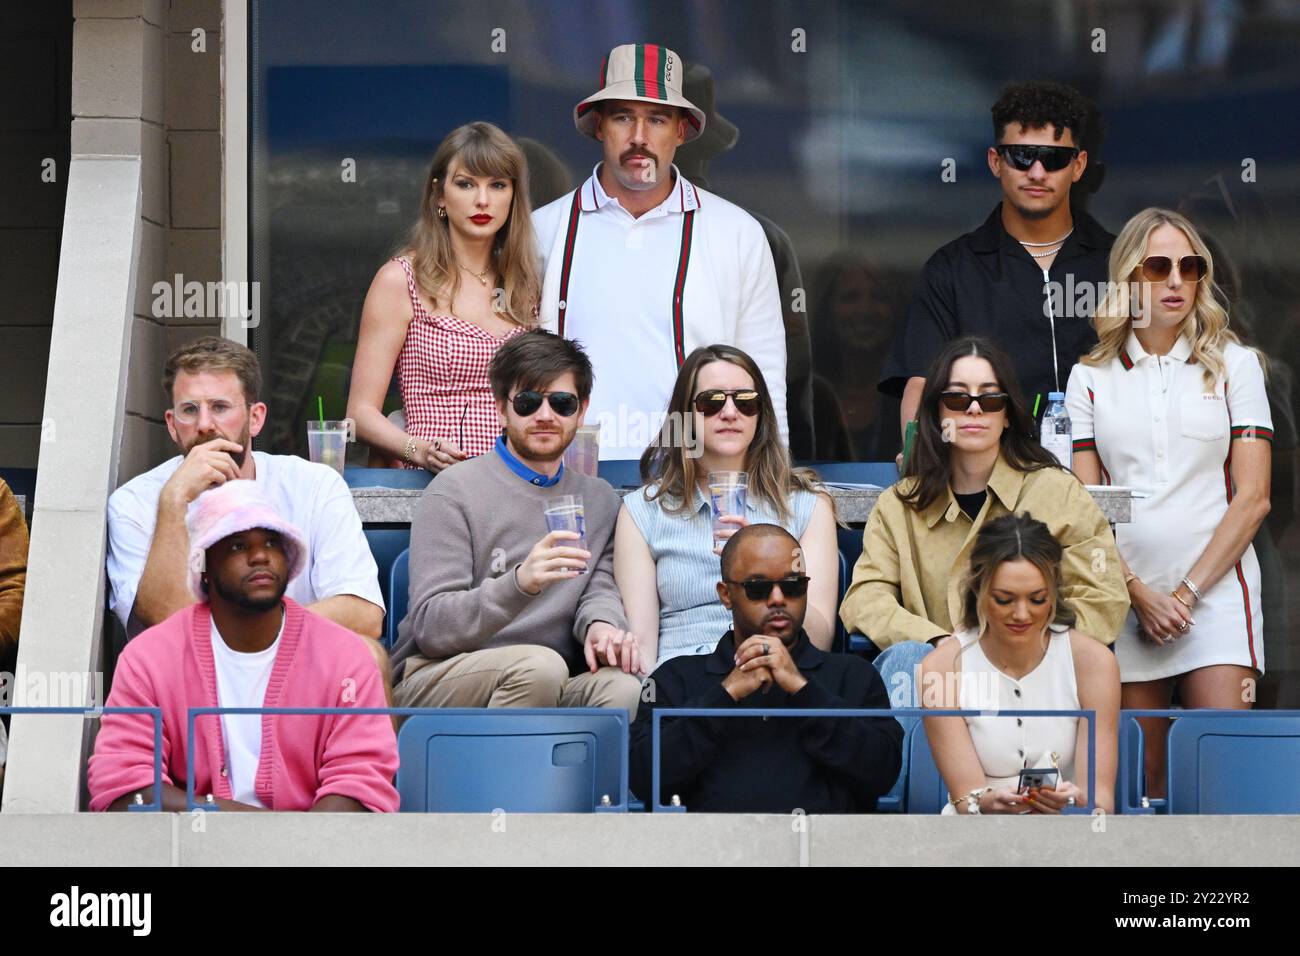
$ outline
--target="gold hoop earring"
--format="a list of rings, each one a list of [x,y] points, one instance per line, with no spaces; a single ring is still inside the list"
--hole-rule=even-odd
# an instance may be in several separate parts
[[[447,219],[447,214],[444,206],[439,206],[437,215],[440,219],[445,220]]]

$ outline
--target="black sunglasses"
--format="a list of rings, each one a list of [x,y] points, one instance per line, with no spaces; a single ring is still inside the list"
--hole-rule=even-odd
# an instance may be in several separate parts
[[[1167,280],[1174,266],[1174,261],[1170,257],[1157,255],[1145,258],[1140,265],[1143,277],[1149,281],[1157,282]],[[1205,277],[1208,271],[1208,263],[1204,256],[1197,255],[1188,255],[1177,260],[1178,271],[1183,281],[1198,282]]]
[[[753,389],[742,389],[726,390],[716,389],[703,391],[696,395],[693,401],[695,409],[707,417],[711,417],[721,412],[725,405],[728,396],[730,396],[738,412],[747,417],[752,417],[758,414],[760,404],[758,391]]]
[[[741,581],[735,581],[727,580],[726,583],[743,587],[747,598],[754,601],[767,599],[776,585],[780,585],[782,593],[787,597],[797,598],[802,597],[807,593],[810,578],[804,574],[779,580],[756,579]]]
[[[556,392],[544,393],[533,390],[517,392],[511,399],[511,404],[516,414],[526,417],[536,413],[545,399],[555,413],[563,417],[572,417],[578,410],[581,401],[575,394],[568,392]]]
[[[1022,144],[999,144],[992,147],[1014,168],[1021,171],[1029,171],[1036,162],[1041,162],[1045,171],[1054,172],[1063,169],[1078,156],[1079,149],[1072,147]]]
[[[967,392],[954,390],[940,393],[940,401],[947,410],[963,412],[969,409],[972,402],[978,402],[982,411],[987,412],[997,412],[1002,410],[1006,407],[1009,397],[1007,393],[997,392],[984,393],[973,395]]]

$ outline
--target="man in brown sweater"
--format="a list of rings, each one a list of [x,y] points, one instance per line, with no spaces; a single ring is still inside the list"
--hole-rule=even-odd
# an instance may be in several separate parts
[[[532,331],[508,340],[497,352],[488,373],[504,433],[491,453],[447,467],[430,483],[417,506],[411,528],[409,615],[401,622],[393,660],[397,706],[623,707],[635,714],[643,668],[636,639],[629,631],[613,574],[613,534],[620,499],[609,483],[564,469],[561,456],[582,423],[593,383],[591,363],[579,345],[548,332]],[[549,499],[576,494],[583,498],[586,548],[580,548],[577,532],[548,531],[544,510]]]

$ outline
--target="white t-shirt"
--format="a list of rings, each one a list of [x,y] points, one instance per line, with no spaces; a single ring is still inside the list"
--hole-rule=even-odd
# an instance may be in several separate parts
[[[378,569],[367,542],[350,492],[340,475],[331,468],[296,457],[253,451],[256,477],[279,514],[301,531],[308,547],[306,567],[289,585],[285,594],[304,606],[331,596],[351,594],[384,608],[378,580]],[[110,497],[108,505],[108,548],[107,569],[110,586],[109,605],[126,628],[152,540],[161,490],[183,461],[179,455],[122,485]]]
[[[228,646],[218,630],[214,619],[211,625],[210,634],[215,667],[219,707],[264,707],[266,692],[284,626],[283,616],[278,634],[272,645],[260,652],[244,653],[235,651]],[[222,714],[221,718],[225,750],[225,758],[233,800],[259,807],[263,805],[256,795],[255,784],[261,750],[263,716]]]

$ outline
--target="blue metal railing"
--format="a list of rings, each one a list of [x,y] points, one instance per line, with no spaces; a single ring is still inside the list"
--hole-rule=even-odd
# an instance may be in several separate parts
[[[656,708],[651,715],[652,773],[652,794],[648,797],[654,812],[685,812],[686,807],[661,804],[660,727],[662,718],[697,717],[800,717],[804,718],[905,717],[1072,717],[1087,719],[1088,731],[1088,803],[1083,807],[1074,809],[1074,813],[1090,813],[1095,803],[1096,714],[1094,710],[999,710],[995,712],[976,710],[942,710],[921,708],[836,709],[764,708]]]
[[[78,715],[88,719],[98,718],[105,714],[142,714],[152,716],[154,733],[154,785],[152,802],[128,805],[130,811],[158,812],[162,810],[162,757],[163,721],[161,707],[25,707],[0,707],[0,714],[27,715]]]

